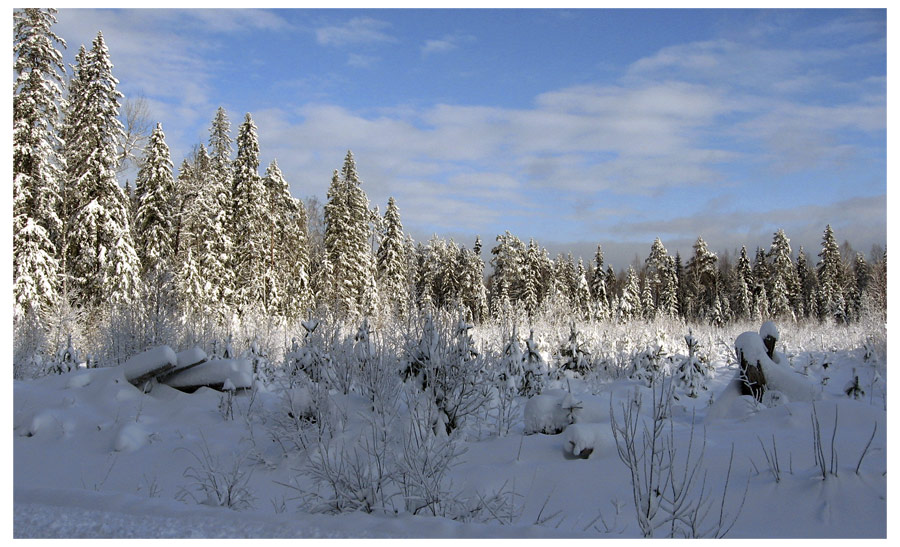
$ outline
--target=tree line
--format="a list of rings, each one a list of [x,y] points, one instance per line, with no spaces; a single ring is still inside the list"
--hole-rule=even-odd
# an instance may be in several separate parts
[[[370,206],[351,151],[333,173],[324,206],[315,198],[295,199],[275,160],[260,174],[258,127],[246,113],[233,141],[228,113],[220,106],[211,122],[208,141],[197,145],[175,170],[160,122],[146,140],[134,184],[120,185],[119,173],[132,154],[133,136],[127,136],[120,118],[123,97],[101,32],[88,49],[81,45],[68,80],[59,48],[67,44],[52,31],[56,10],[29,8],[14,12],[13,189],[13,284],[15,320],[48,323],[70,320],[95,326],[123,308],[139,318],[151,338],[159,340],[166,325],[205,322],[223,326],[254,313],[290,322],[314,315],[349,319],[382,313],[405,319],[424,311],[453,308],[475,322],[502,317],[529,317],[556,312],[573,318],[626,320],[664,316],[721,324],[734,319],[782,318],[857,319],[864,313],[886,311],[886,251],[867,262],[863,255],[843,256],[830,226],[826,227],[817,264],[801,248],[795,258],[783,229],[775,233],[769,250],[757,248],[752,261],[745,247],[735,262],[720,260],[699,237],[688,260],[671,256],[656,238],[645,261],[618,273],[604,261],[600,244],[591,265],[564,255],[553,260],[533,239],[527,244],[508,232],[498,235],[490,252],[492,272],[486,279],[480,237],[471,248],[435,236],[426,243],[416,242],[404,232],[397,203],[389,198],[384,215]]]

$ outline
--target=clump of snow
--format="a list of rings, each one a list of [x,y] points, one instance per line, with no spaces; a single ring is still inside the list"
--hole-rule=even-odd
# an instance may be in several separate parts
[[[771,362],[767,354],[763,340],[757,332],[748,331],[741,334],[736,338],[734,347],[739,361],[742,357],[748,364],[756,366],[758,363]]]
[[[176,370],[182,369],[191,365],[197,364],[207,359],[207,354],[200,348],[195,346],[193,348],[177,353],[176,357],[177,359]]]
[[[765,321],[761,326],[759,332],[759,336],[762,340],[770,336],[776,340],[780,340],[780,335],[776,325],[773,321]]]
[[[164,345],[156,347],[131,357],[122,365],[124,374],[127,380],[132,380],[138,378],[168,365],[168,368],[173,368],[177,365],[178,361],[176,354],[169,346]]]
[[[541,433],[548,434],[557,434],[563,431],[570,424],[574,422],[574,412],[580,408],[580,403],[574,400],[570,394],[561,390],[550,390],[533,397],[526,402],[524,414],[525,426],[525,434]]]
[[[611,452],[614,442],[609,424],[593,423],[576,423],[568,426],[563,433],[563,449],[566,457],[586,459],[593,454],[599,455]]]
[[[82,388],[88,386],[92,382],[93,378],[93,373],[90,371],[86,371],[74,374],[69,377],[66,386],[67,388],[74,389]]]
[[[114,450],[118,452],[131,452],[137,450],[146,445],[149,441],[149,432],[140,424],[136,422],[129,422],[120,428],[116,436],[114,443]]]
[[[176,374],[165,380],[166,384],[172,387],[215,386],[223,385],[226,380],[230,380],[235,388],[251,388],[253,379],[253,375],[251,361],[244,359],[214,359]]]

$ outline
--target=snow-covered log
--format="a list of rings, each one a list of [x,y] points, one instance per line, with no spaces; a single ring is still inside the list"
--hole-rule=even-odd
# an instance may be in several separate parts
[[[125,378],[132,384],[139,387],[149,380],[159,376],[175,368],[178,361],[175,353],[170,347],[163,345],[148,350],[130,358],[122,365]]]
[[[230,380],[235,389],[246,389],[252,386],[253,375],[251,361],[244,359],[214,359],[197,365],[169,376],[164,379],[163,383],[170,386],[183,391],[192,392],[200,387],[208,387],[218,390],[222,390],[226,380]]]

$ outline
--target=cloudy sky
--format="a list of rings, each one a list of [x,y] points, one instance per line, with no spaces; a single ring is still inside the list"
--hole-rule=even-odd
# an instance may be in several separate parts
[[[774,231],[784,227],[794,246],[817,254],[825,224],[863,253],[886,242],[886,11],[882,10],[111,10],[61,9],[56,32],[68,42],[67,61],[102,29],[125,97],[146,97],[154,121],[162,121],[176,168],[195,144],[208,141],[208,128],[218,105],[227,109],[235,132],[248,111],[258,127],[263,168],[276,157],[296,197],[325,196],[332,170],[340,167],[346,150],[352,148],[369,200],[384,210],[388,196],[396,198],[405,228],[420,240],[436,233],[470,245],[478,233],[488,245],[506,229],[527,241],[531,236],[554,253],[567,250],[591,258],[598,242],[617,269],[646,254],[658,235],[671,253],[687,254],[699,235],[716,251],[769,245]]]

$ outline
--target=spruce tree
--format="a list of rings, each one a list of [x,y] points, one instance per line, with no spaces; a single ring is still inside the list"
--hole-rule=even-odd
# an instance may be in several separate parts
[[[633,266],[629,266],[619,305],[619,315],[621,320],[626,321],[638,316],[642,313],[641,304],[641,291],[636,273]]]
[[[98,33],[89,52],[82,47],[76,59],[63,132],[66,155],[66,176],[65,209],[68,214],[66,233],[66,254],[68,274],[71,278],[79,303],[95,309],[107,304],[113,308],[134,302],[139,292],[139,263],[130,227],[128,199],[116,179],[118,148],[123,137],[123,129],[118,117],[121,94],[117,89],[118,81],[112,74],[112,66],[102,33]]]
[[[772,261],[769,271],[770,277],[769,286],[771,290],[769,295],[770,303],[770,311],[775,318],[782,318],[786,317],[795,318],[795,313],[799,292],[799,284],[791,257],[791,251],[789,240],[781,228],[774,234],[769,256]]]
[[[377,289],[375,281],[375,265],[372,255],[369,240],[370,233],[368,200],[361,186],[352,152],[348,150],[340,175],[335,170],[328,194],[328,202],[325,207],[325,244],[334,274],[333,289],[335,294],[338,313],[348,316],[371,314],[374,309],[377,299]]]
[[[591,277],[590,284],[593,306],[595,314],[595,318],[602,319],[608,317],[609,308],[606,290],[606,278],[603,266],[603,252],[600,244],[598,244],[594,262],[594,266]]]
[[[408,306],[407,272],[406,268],[407,262],[405,257],[406,245],[399,211],[393,197],[389,197],[384,219],[384,235],[380,242],[376,257],[376,280],[379,284],[379,293],[386,303],[386,307],[401,318],[405,317]]]
[[[259,234],[262,254],[260,264],[264,285],[261,304],[268,313],[292,319],[299,318],[310,300],[309,287],[309,255],[307,229],[307,215],[303,202],[291,196],[289,186],[275,160],[267,167],[263,182],[265,192],[261,206],[264,218],[262,223],[263,231]]]
[[[152,324],[156,325],[164,314],[172,310],[173,301],[175,258],[172,237],[174,231],[173,224],[175,213],[173,209],[175,188],[175,183],[172,173],[173,166],[161,124],[159,122],[150,137],[136,181],[135,192],[137,207],[135,214],[135,229],[137,249],[147,308]]]
[[[823,237],[822,250],[819,255],[820,260],[817,266],[817,274],[820,293],[819,308],[823,316],[828,316],[842,321],[845,317],[845,303],[842,290],[844,282],[843,277],[843,265],[839,249],[834,236],[831,226],[827,224]]]
[[[13,45],[15,77],[13,95],[13,276],[14,317],[31,314],[43,315],[57,302],[61,269],[59,258],[62,243],[63,223],[59,215],[61,200],[59,191],[63,178],[64,159],[59,151],[62,144],[56,133],[60,123],[64,67],[61,54],[55,45],[67,46],[51,29],[56,20],[57,9],[27,8],[13,13],[14,33]]]

